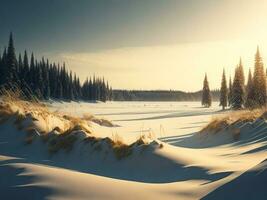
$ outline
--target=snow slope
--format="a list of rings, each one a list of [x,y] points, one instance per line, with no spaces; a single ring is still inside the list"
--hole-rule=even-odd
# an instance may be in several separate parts
[[[79,132],[79,137],[75,142],[71,151],[60,150],[56,153],[50,154],[46,145],[40,137],[35,138],[31,144],[25,144],[26,131],[15,126],[12,118],[0,125],[0,193],[3,199],[126,199],[202,199],[224,199],[225,195],[230,199],[264,199],[267,193],[262,185],[266,185],[265,173],[267,154],[266,150],[267,138],[267,123],[263,120],[257,120],[253,123],[239,124],[235,126],[241,130],[240,141],[235,141],[230,130],[215,134],[192,134],[192,129],[188,124],[203,124],[218,108],[206,109],[200,114],[201,109],[194,104],[188,105],[188,114],[185,105],[176,104],[174,112],[170,114],[173,107],[169,107],[171,103],[157,103],[159,109],[152,103],[147,110],[140,105],[140,109],[135,108],[140,104],[126,102],[120,106],[119,103],[101,104],[85,104],[71,103],[73,108],[64,110],[70,114],[75,113],[81,115],[92,107],[97,107],[91,111],[110,109],[117,112],[118,116],[112,112],[111,120],[122,127],[123,132],[118,133],[125,140],[134,140],[132,134],[138,136],[125,126],[129,124],[133,127],[135,123],[143,120],[150,125],[157,125],[161,119],[165,127],[171,119],[171,128],[167,129],[167,133],[158,140],[152,141],[147,145],[134,146],[131,153],[125,157],[118,159],[106,143],[105,139],[95,144],[84,142],[87,133]],[[141,115],[146,115],[145,119],[125,121],[115,120],[114,116],[125,118],[125,114],[120,114],[121,110],[135,117],[145,118]],[[35,116],[34,123],[41,127],[52,127],[49,121],[43,120],[43,116]],[[109,130],[114,128],[100,126],[92,122],[89,129],[96,130]],[[63,107],[69,104],[54,103],[51,109],[63,112]],[[250,182],[255,184],[248,189],[250,196],[240,195],[240,191],[249,188]],[[107,131],[99,135],[105,137],[111,134]],[[59,119],[58,123],[69,122]],[[103,116],[107,117],[108,110]],[[141,109],[145,113],[140,115]],[[130,105],[128,111],[126,105]],[[175,133],[175,127],[179,127]],[[185,123],[180,125],[181,120]],[[132,114],[135,109],[136,114]],[[200,127],[195,127],[196,131]]]
[[[112,128],[108,127],[99,126],[96,124],[92,127],[94,132],[103,136],[110,136],[117,134],[123,138],[125,142],[131,142],[133,141],[142,134],[150,134],[157,138],[164,137],[181,135],[187,133],[191,133],[196,132],[209,121],[212,115],[221,114],[218,102],[214,102],[212,108],[202,108],[199,102],[111,102],[103,103],[99,102],[97,103],[57,102],[47,104],[50,110],[65,113],[76,116],[82,116],[85,114],[92,114],[99,118],[105,118],[112,121],[117,126]]]

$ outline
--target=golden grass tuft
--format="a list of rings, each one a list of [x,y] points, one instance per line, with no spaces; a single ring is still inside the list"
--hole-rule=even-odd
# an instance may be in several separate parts
[[[212,133],[216,133],[224,129],[229,127],[229,126],[239,122],[245,123],[248,122],[252,122],[256,120],[257,118],[261,118],[266,119],[267,117],[267,112],[265,108],[260,109],[248,110],[234,111],[221,116],[215,117],[204,127],[200,130],[200,133],[208,132]],[[239,131],[235,130],[235,132],[236,132],[234,137],[237,139],[239,137],[240,133],[237,133]]]
[[[229,117],[224,117],[220,118],[215,118],[210,121],[207,125],[200,130],[200,134],[201,133],[207,132],[216,133],[220,131],[229,126],[231,122],[230,123]]]
[[[115,156],[118,160],[120,160],[129,156],[132,154],[134,147],[143,145],[144,147],[148,145],[148,143],[143,140],[145,139],[141,137],[137,140],[131,144],[127,144],[123,142],[122,138],[116,134],[112,136],[112,138],[107,137],[105,138],[98,138],[94,136],[89,136],[84,139],[84,142],[91,144],[91,146],[94,146],[94,150],[99,151],[103,150],[103,146],[101,146],[105,143],[111,148]]]
[[[102,118],[96,118],[95,116],[88,114],[84,114],[82,119],[93,122],[100,125],[100,126],[113,127],[115,126],[112,122],[106,119]]]
[[[113,149],[113,151],[117,159],[120,160],[123,158],[130,156],[132,154],[132,150],[133,150],[131,147],[131,146],[121,143],[114,143],[112,147]]]
[[[14,122],[18,129],[26,131],[26,136],[24,142],[27,144],[31,144],[36,137],[41,137],[44,142],[48,143],[48,151],[51,153],[55,153],[61,150],[68,152],[72,149],[75,142],[78,138],[77,132],[81,131],[87,135],[83,142],[89,143],[93,146],[95,150],[101,151],[103,143],[104,142],[112,149],[117,159],[121,159],[127,157],[132,154],[134,147],[139,146],[148,146],[145,135],[141,135],[136,141],[131,144],[125,144],[120,136],[116,134],[111,137],[113,138],[99,138],[91,135],[91,131],[87,121],[92,121],[102,126],[114,127],[113,123],[105,119],[98,119],[91,115],[85,115],[81,118],[75,117],[54,112],[53,113],[49,111],[45,104],[44,104],[39,101],[35,97],[31,97],[30,100],[21,93],[21,91],[15,90],[0,90],[0,94],[2,98],[0,102],[0,123],[3,123],[11,117],[15,117]],[[37,124],[32,123],[27,127],[23,128],[23,121],[27,118],[31,119],[32,121],[43,120],[48,123],[48,117],[52,115],[66,121],[62,127],[57,126],[52,129],[54,130],[38,130]],[[148,137],[152,139],[155,137],[151,131]],[[163,144],[158,146],[162,148]]]

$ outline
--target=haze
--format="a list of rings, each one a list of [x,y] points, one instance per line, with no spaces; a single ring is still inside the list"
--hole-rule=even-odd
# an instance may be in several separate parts
[[[17,52],[22,51],[25,46],[31,51],[37,52],[39,56],[46,56],[55,61],[66,62],[68,68],[76,72],[83,80],[88,76],[95,74],[101,76],[105,76],[110,82],[114,88],[127,89],[167,89],[193,91],[201,89],[205,72],[207,72],[211,88],[219,88],[222,71],[224,67],[228,76],[232,73],[241,56],[244,64],[246,74],[249,67],[253,67],[253,63],[256,46],[259,45],[264,61],[267,56],[267,48],[266,44],[267,26],[266,16],[267,2],[260,0],[233,1],[227,0],[216,1],[208,0],[168,0],[164,1],[158,0],[94,0],[88,1],[54,0],[39,2],[31,0],[26,6],[22,1],[12,1],[3,0],[0,9],[0,43],[5,45],[9,32],[13,30],[16,40]],[[14,10],[11,16],[9,10]]]

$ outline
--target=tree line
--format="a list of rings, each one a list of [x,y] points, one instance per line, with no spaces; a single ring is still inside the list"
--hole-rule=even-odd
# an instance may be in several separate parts
[[[250,68],[247,77],[247,81],[245,84],[245,77],[241,58],[235,69],[234,77],[233,82],[230,75],[228,87],[227,84],[226,77],[224,69],[222,75],[220,93],[220,104],[223,110],[227,107],[234,109],[240,109],[245,108],[252,109],[261,107],[266,106],[267,97],[266,88],[266,75],[267,71],[265,71],[261,55],[260,54],[259,47],[258,47],[255,55],[254,70],[253,75]],[[205,76],[203,84],[202,101],[202,105],[206,107],[210,107],[212,102],[212,96],[210,92],[208,80],[206,74]]]
[[[47,59],[42,58],[40,61],[36,59],[32,52],[29,58],[27,51],[25,49],[23,56],[19,52],[18,58],[16,55],[12,33],[10,33],[8,45],[8,48],[4,48],[3,55],[0,54],[0,86],[6,88],[11,87],[15,85],[25,94],[26,98],[32,96],[32,95],[40,99],[47,99],[53,98],[63,100],[99,100],[104,102],[112,99],[112,89],[107,81],[103,78],[94,76],[86,79],[82,85],[79,78],[76,74],[66,69],[65,62],[63,65],[52,63]]]
[[[174,90],[113,90],[113,100],[116,101],[200,101],[202,96],[202,91],[192,92],[186,92]],[[210,92],[214,100],[218,101],[220,96],[220,91],[218,90],[212,90]]]

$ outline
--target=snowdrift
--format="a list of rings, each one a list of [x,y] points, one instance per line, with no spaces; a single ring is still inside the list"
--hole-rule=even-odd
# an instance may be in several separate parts
[[[232,185],[240,190],[247,189],[249,180],[257,185],[266,184],[266,179],[258,176],[261,172],[264,178],[267,155],[266,150],[267,124],[264,117],[258,117],[252,120],[231,122],[216,132],[208,131],[184,136],[168,137],[157,140],[142,137],[131,144],[126,144],[116,137],[100,137],[92,131],[93,123],[86,117],[80,118],[49,111],[45,105],[23,101],[11,102],[1,101],[0,106],[0,173],[7,173],[6,182],[0,182],[0,187],[5,188],[4,197],[9,198],[15,195],[28,196],[24,190],[20,193],[22,189],[12,190],[17,179],[11,172],[13,168],[25,168],[27,183],[36,180],[41,180],[41,184],[37,187],[32,187],[28,191],[34,190],[38,198],[42,197],[38,190],[43,191],[45,197],[52,195],[59,195],[61,199],[86,199],[93,194],[95,199],[127,199],[130,193],[133,198],[158,199],[223,199],[224,189],[229,191],[229,199],[239,199],[244,197],[231,189]],[[251,190],[251,198],[255,197],[260,198],[267,195],[265,190],[259,186],[256,194]],[[104,197],[101,189],[105,186],[109,188]],[[124,187],[126,192],[117,193]],[[14,170],[18,175],[20,170]],[[82,179],[83,186],[79,186]],[[36,174],[37,178],[31,178]],[[27,175],[27,171],[32,172]],[[7,182],[10,186],[6,187]]]
[[[267,132],[267,128],[266,113],[263,109],[262,111],[252,111],[238,112],[232,119],[228,116],[214,119],[198,132],[193,134],[179,136],[175,138],[162,138],[162,141],[169,142],[176,146],[180,146],[192,148],[205,148],[216,147],[225,145],[236,146],[241,146],[253,144],[256,144],[261,147],[249,152],[264,150],[266,150]]]

